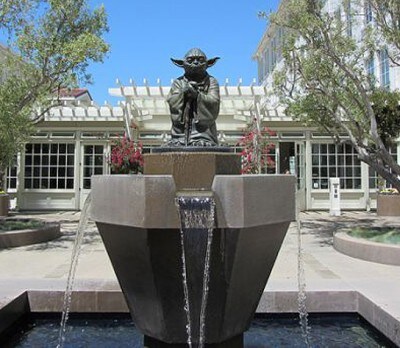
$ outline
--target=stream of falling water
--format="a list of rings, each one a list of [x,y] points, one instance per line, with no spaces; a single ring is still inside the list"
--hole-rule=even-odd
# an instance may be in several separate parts
[[[204,258],[203,283],[201,304],[199,320],[199,327],[198,348],[204,347],[205,341],[205,323],[209,284],[210,265],[211,249],[215,219],[215,202],[212,196],[199,197],[185,196],[178,196],[176,202],[178,209],[181,222],[181,236],[183,273],[183,282],[185,301],[185,307],[187,323],[186,329],[188,336],[187,342],[189,347],[192,347],[192,343],[193,339],[192,334],[191,316],[188,285],[187,280],[186,253],[184,241],[185,239],[185,231],[192,229],[196,229],[207,230],[207,241],[206,250]]]
[[[190,306],[189,295],[187,278],[186,259],[184,243],[184,232],[182,228],[180,232],[181,237],[182,263],[182,274],[184,293],[184,302],[185,300],[184,308],[186,315],[186,322],[187,341],[189,348],[192,348],[192,336],[191,329]]]
[[[301,221],[299,215],[299,211],[300,210],[296,209],[296,228],[297,232],[298,252],[298,264],[297,262],[298,270],[298,304],[299,318],[302,335],[302,337],[307,347],[311,347],[310,334],[310,327],[308,321],[308,314],[306,306],[306,285],[304,269],[304,255],[302,246],[301,225]]]
[[[201,306],[200,319],[199,345],[199,347],[203,347],[205,343],[205,326],[206,308],[208,296],[208,289],[209,291],[208,285],[209,283],[210,265],[211,248],[213,236],[213,227],[208,226],[207,241],[207,246],[205,259],[205,263],[203,275],[203,290]],[[209,222],[214,223],[214,209],[210,211],[211,217],[209,218]]]
[[[64,346],[66,331],[66,327],[69,316],[70,310],[71,305],[72,293],[78,261],[81,250],[84,234],[85,228],[87,224],[89,217],[89,210],[91,203],[91,194],[89,193],[85,201],[84,205],[82,209],[77,231],[74,242],[71,258],[70,266],[67,281],[66,289],[64,295],[63,304],[62,315],[59,332],[57,348],[61,348]]]

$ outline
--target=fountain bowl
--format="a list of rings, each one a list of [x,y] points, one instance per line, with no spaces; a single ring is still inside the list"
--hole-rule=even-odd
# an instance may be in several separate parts
[[[182,268],[179,218],[175,203],[177,189],[173,175],[159,174],[155,175],[105,175],[92,177],[92,200],[91,217],[96,223],[112,263],[135,324],[147,338],[147,342],[163,342],[167,344],[186,344],[187,338],[184,293],[182,282]],[[207,344],[218,344],[221,348],[234,338],[240,347],[243,333],[249,326],[286,233],[289,223],[295,219],[295,177],[286,175],[215,175],[210,188],[215,198],[216,206],[216,219],[211,252],[208,303],[206,311],[205,336]],[[207,241],[206,234],[195,230],[189,238],[193,247],[188,253],[186,268],[191,270],[188,284],[191,291],[191,309],[193,313],[200,312],[199,294],[202,288],[205,249]],[[192,332],[197,333],[200,328],[193,323]],[[193,335],[195,343],[197,334]]]

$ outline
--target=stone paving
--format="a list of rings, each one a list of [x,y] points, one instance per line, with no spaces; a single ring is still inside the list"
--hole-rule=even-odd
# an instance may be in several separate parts
[[[308,289],[321,288],[331,280],[340,279],[349,284],[356,280],[364,280],[371,283],[371,288],[377,288],[379,292],[383,288],[371,280],[393,284],[391,288],[396,288],[400,295],[400,267],[379,264],[355,259],[333,250],[333,233],[337,230],[355,225],[400,225],[400,218],[378,218],[375,213],[355,212],[345,212],[339,217],[332,217],[326,212],[305,212],[300,214],[304,264],[306,280]],[[80,216],[80,212],[51,212],[47,213],[30,214],[26,213],[16,215],[23,217],[32,217],[49,221],[56,221],[61,223],[62,237],[53,241],[16,248],[0,250],[0,281],[25,280],[28,285],[30,280],[58,280],[65,282],[68,273],[75,233]],[[77,272],[77,279],[97,279],[116,281],[115,275],[94,223],[90,221],[86,229]],[[289,230],[271,275],[267,288],[276,289],[283,287],[287,289],[297,289],[297,276],[298,240],[296,223],[292,223]]]
[[[333,233],[344,228],[363,225],[368,226],[400,226],[400,217],[390,218],[377,217],[373,212],[345,212],[339,217],[331,217],[328,212],[304,212],[300,214],[301,238],[303,253],[303,261],[307,292],[318,291],[357,291],[366,296],[381,308],[385,310],[400,323],[400,266],[390,266],[356,259],[337,252],[333,247]],[[51,212],[49,213],[15,214],[22,217],[33,217],[61,223],[62,237],[50,242],[16,248],[0,250],[0,304],[22,290],[42,289],[40,290],[65,289],[75,232],[80,216],[80,212]],[[119,286],[98,232],[93,222],[89,222],[85,234],[76,276],[78,288],[87,284],[105,284],[108,289],[119,290]],[[266,292],[296,291],[298,287],[298,225],[294,222],[290,227],[266,288]]]

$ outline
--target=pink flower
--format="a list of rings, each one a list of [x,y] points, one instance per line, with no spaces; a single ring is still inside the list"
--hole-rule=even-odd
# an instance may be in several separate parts
[[[142,151],[143,147],[141,143],[135,142],[128,139],[125,134],[124,137],[116,139],[112,145],[112,148],[110,156],[108,160],[109,163],[113,172],[119,174],[134,174],[141,173],[143,169],[143,160]]]

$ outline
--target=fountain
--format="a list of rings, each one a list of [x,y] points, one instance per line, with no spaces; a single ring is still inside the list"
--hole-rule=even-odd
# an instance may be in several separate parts
[[[295,218],[295,178],[289,175],[240,175],[240,158],[229,149],[218,145],[215,122],[219,109],[219,85],[205,70],[219,58],[208,59],[200,49],[191,49],[182,60],[172,60],[175,64],[185,69],[185,75],[175,80],[167,100],[170,106],[172,125],[172,139],[168,144],[145,156],[144,175],[105,175],[92,177],[92,198],[91,217],[96,223],[112,263],[136,327],[144,334],[144,345],[148,347],[203,347],[243,347],[243,332],[248,329],[289,225]]]

